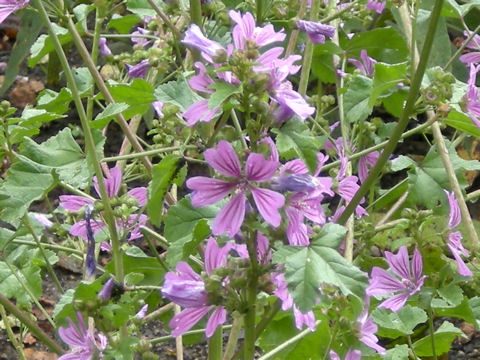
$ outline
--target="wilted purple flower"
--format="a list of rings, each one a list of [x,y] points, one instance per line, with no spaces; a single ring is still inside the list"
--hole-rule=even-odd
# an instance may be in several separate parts
[[[293,301],[292,297],[288,291],[286,282],[283,274],[276,272],[272,274],[271,279],[272,283],[276,286],[276,290],[274,291],[274,295],[278,297],[282,302],[282,310],[285,311],[293,307],[293,312],[295,320],[295,324],[298,330],[302,330],[303,325],[308,325],[307,326],[311,331],[315,331],[316,326],[315,323],[315,315],[311,310],[304,314],[297,308]]]
[[[30,0],[0,0],[0,23],[1,23],[12,13],[28,5],[28,4]]]
[[[208,295],[205,289],[205,284],[201,276],[194,272],[187,262],[179,262],[176,267],[176,272],[168,272],[165,277],[165,283],[161,290],[164,297],[185,308],[184,310],[172,318],[169,325],[172,329],[172,336],[179,336],[190,329],[204,316],[208,313],[213,310],[207,322],[206,331],[207,338],[211,337],[219,325],[223,324],[226,320],[227,311],[223,306],[210,304],[208,300]],[[228,252],[232,249],[232,244],[228,243],[221,249],[215,240],[210,237],[207,242],[205,250],[205,255],[204,264],[207,275],[211,275],[212,271],[226,264]]]
[[[107,338],[102,334],[94,334],[93,328],[86,329],[83,318],[80,312],[76,312],[77,318],[78,328],[70,318],[66,318],[69,325],[68,327],[60,327],[58,330],[58,334],[63,341],[71,347],[71,351],[68,353],[61,356],[58,360],[90,360],[99,356],[102,351],[107,347]]]
[[[423,285],[426,276],[421,276],[423,266],[422,261],[422,257],[418,249],[415,249],[411,264],[410,264],[407,246],[402,246],[396,254],[386,251],[385,256],[390,269],[396,276],[379,267],[374,267],[371,273],[370,284],[366,290],[367,296],[385,295],[393,293],[397,294],[382,302],[378,307],[383,308],[387,308],[393,311],[397,311],[404,306],[409,296],[418,292]]]
[[[132,66],[133,65],[126,64],[127,69],[129,77],[134,78],[143,78],[145,77],[150,66],[148,59],[144,59],[146,60],[143,60],[137,64]]]
[[[194,177],[187,180],[187,187],[194,191],[191,197],[193,206],[197,207],[211,205],[231,194],[230,200],[217,215],[212,226],[212,233],[217,236],[227,232],[231,238],[239,231],[245,217],[246,199],[247,189],[251,193],[259,212],[266,221],[274,227],[278,227],[282,219],[278,209],[284,205],[284,196],[272,190],[258,187],[252,183],[268,181],[272,178],[279,165],[276,161],[267,160],[260,154],[252,153],[248,156],[245,166],[245,175],[242,174],[238,157],[232,145],[226,141],[219,141],[217,149],[208,149],[204,154],[205,159],[209,165],[222,175],[232,178],[228,181],[204,177]]]
[[[85,206],[85,220],[87,240],[87,251],[85,265],[86,269],[85,273],[87,281],[95,277],[96,268],[95,249],[95,243],[94,234],[91,225],[91,206]]]
[[[461,214],[458,203],[453,192],[449,192],[444,190],[447,196],[449,204],[450,211],[449,216],[448,226],[449,234],[449,241],[447,245],[450,250],[456,261],[459,274],[466,277],[470,277],[474,275],[466,265],[461,256],[462,255],[466,257],[470,255],[469,251],[464,248],[462,244],[462,234],[458,231],[450,232],[460,224],[461,220]]]
[[[200,28],[196,24],[192,24],[186,32],[185,35],[184,40],[182,41],[185,45],[190,46],[200,51],[205,59],[210,62],[213,62],[212,59],[226,54],[226,50],[222,45],[215,41],[209,39],[204,36]]]
[[[99,51],[102,56],[107,56],[112,55],[112,53],[110,49],[107,45],[107,39],[104,37],[100,37],[99,40]]]
[[[361,50],[360,55],[360,60],[361,61],[351,58],[347,60],[356,67],[365,76],[372,77],[374,73],[374,65],[377,61],[373,58],[369,57],[366,50]]]
[[[163,114],[162,110],[163,110],[164,103],[160,101],[154,101],[153,103],[152,101],[152,106],[158,118],[163,118]]]
[[[333,26],[323,24],[318,22],[299,20],[296,24],[298,29],[302,30],[302,31],[306,32],[312,43],[317,44],[321,44],[325,43],[326,38],[330,39],[334,36],[336,28]]]
[[[113,278],[109,278],[102,288],[98,294],[98,295],[102,300],[106,301],[110,299],[111,297],[112,291],[114,287],[115,283],[115,281]]]
[[[358,350],[349,350],[345,356],[344,360],[360,360],[361,358],[361,352]],[[341,359],[337,353],[332,350],[331,349],[329,353],[330,357],[330,360],[341,360]]]
[[[382,346],[378,345],[378,339],[375,335],[378,329],[377,325],[374,323],[368,313],[368,306],[366,306],[360,316],[357,320],[357,322],[360,327],[360,335],[359,340],[366,345],[377,351],[377,352],[381,354],[385,354],[385,350]]]
[[[386,1],[380,1],[372,0],[368,0],[366,7],[367,10],[372,10],[380,14],[382,13],[386,5]]]

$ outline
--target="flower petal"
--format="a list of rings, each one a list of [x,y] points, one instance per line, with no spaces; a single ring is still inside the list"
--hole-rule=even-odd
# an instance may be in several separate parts
[[[207,322],[206,326],[206,330],[205,334],[207,338],[210,338],[214,333],[218,326],[223,324],[226,320],[227,311],[226,310],[223,306],[218,306],[214,311]]]
[[[383,295],[388,294],[392,292],[398,291],[402,291],[406,290],[405,286],[394,276],[383,269],[378,267],[373,267],[371,274],[370,285],[366,288],[366,293],[368,296],[377,295]]]
[[[145,187],[136,187],[127,192],[127,194],[137,199],[138,201],[138,205],[139,207],[143,207],[147,202],[147,188]]]
[[[76,212],[78,211],[86,205],[91,205],[95,202],[94,201],[88,198],[82,196],[72,195],[62,195],[59,197],[60,203],[58,204],[66,210]]]
[[[402,246],[396,254],[386,251],[385,253],[385,257],[392,271],[403,279],[411,280],[411,275],[409,257],[408,251],[406,246]],[[420,260],[421,262],[421,255]],[[421,267],[420,270],[421,273]]]
[[[260,213],[265,220],[274,227],[278,227],[281,222],[281,216],[278,210],[280,208],[284,205],[285,201],[284,196],[274,191],[267,189],[250,186],[251,191],[256,205]]]
[[[402,292],[402,293],[395,295],[384,301],[377,307],[382,308],[386,308],[391,310],[395,312],[401,309],[405,304],[410,294],[406,292]]]
[[[239,230],[243,222],[245,215],[245,207],[246,199],[245,194],[242,192],[232,198],[228,204],[224,206],[221,210],[217,215],[212,225],[212,231],[213,235],[221,235],[226,232],[227,232],[230,237],[233,237]]]
[[[200,307],[188,308],[184,309],[183,311],[176,315],[170,320],[169,325],[172,330],[171,334],[176,337],[181,335],[185,332],[192,328],[197,322],[211,310],[215,306],[204,306]]]
[[[217,171],[223,175],[237,178],[241,178],[242,174],[241,173],[240,163],[237,155],[233,147],[229,142],[225,141],[220,141],[217,146],[217,149],[209,149],[205,151],[204,156],[207,163]]]
[[[205,250],[205,260],[204,264],[207,274],[210,275],[214,269],[224,266],[226,264],[228,252],[232,249],[232,243],[227,243],[224,247],[220,248],[218,244],[214,238],[210,237],[207,242]]]
[[[198,207],[210,205],[215,203],[226,197],[237,185],[237,183],[220,180],[211,178],[203,177],[194,177],[187,180],[186,184],[189,189],[194,190],[191,196],[191,202],[194,207]]]
[[[263,155],[255,153],[251,153],[248,157],[245,166],[245,171],[247,179],[251,181],[266,181],[272,178],[276,171],[278,167],[279,163],[275,161],[266,160]]]

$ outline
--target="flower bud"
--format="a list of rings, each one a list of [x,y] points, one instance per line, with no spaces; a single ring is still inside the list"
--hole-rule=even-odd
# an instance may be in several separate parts
[[[306,192],[310,192],[315,190],[316,186],[313,177],[307,174],[292,174],[287,176],[275,177],[270,182],[273,190],[280,191]]]

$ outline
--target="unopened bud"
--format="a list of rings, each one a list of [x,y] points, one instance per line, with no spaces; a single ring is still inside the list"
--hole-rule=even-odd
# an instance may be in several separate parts
[[[285,191],[302,192],[310,192],[315,190],[316,186],[313,177],[307,174],[293,174],[285,176],[276,177],[271,180],[271,186],[273,190],[285,192]]]

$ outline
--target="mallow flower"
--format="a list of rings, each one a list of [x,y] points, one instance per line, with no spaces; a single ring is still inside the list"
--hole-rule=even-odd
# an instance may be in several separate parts
[[[272,226],[279,227],[281,220],[279,210],[284,204],[285,200],[284,196],[272,190],[258,187],[257,183],[267,182],[273,177],[279,165],[278,161],[266,160],[262,154],[254,153],[249,154],[245,164],[245,170],[242,172],[237,154],[231,144],[226,141],[220,141],[215,149],[209,149],[205,151],[204,156],[207,163],[219,173],[228,179],[222,180],[199,176],[188,179],[186,183],[187,187],[193,191],[191,196],[192,206],[197,207],[211,205],[230,195],[230,200],[217,215],[212,226],[212,233],[217,236],[227,232],[231,238],[238,232],[244,220],[247,200],[247,191],[251,194],[258,210],[262,217]]]
[[[367,10],[372,10],[380,14],[382,13],[386,5],[386,1],[380,1],[372,0],[368,0],[366,7]]]
[[[449,214],[448,229],[449,233],[448,238],[449,240],[447,246],[450,250],[456,261],[459,274],[463,276],[470,277],[474,275],[466,265],[461,256],[462,255],[466,257],[470,255],[469,251],[464,248],[462,244],[462,235],[460,231],[452,231],[461,223],[461,214],[458,203],[453,192],[449,192],[444,190],[447,196],[450,210]]]
[[[70,346],[71,351],[61,356],[58,360],[88,360],[101,358],[101,353],[106,347],[108,342],[106,337],[103,334],[99,333],[95,335],[93,327],[87,330],[81,312],[76,312],[78,326],[76,326],[70,318],[66,318],[69,326],[59,328],[58,333],[61,339]]]
[[[378,328],[376,324],[372,320],[368,312],[368,306],[369,302],[367,298],[367,304],[364,308],[362,313],[357,320],[357,323],[359,327],[359,341],[381,354],[385,354],[385,350],[382,346],[378,345],[378,339],[376,335]]]
[[[223,324],[226,320],[227,311],[224,306],[211,304],[208,299],[208,295],[205,289],[205,283],[201,276],[194,272],[188,263],[184,262],[179,262],[176,267],[176,272],[168,272],[165,276],[165,282],[161,291],[164,297],[185,308],[171,319],[169,325],[172,329],[172,336],[180,336],[191,328],[206,315],[211,312],[206,327],[206,337],[208,338],[212,336],[218,326]],[[232,248],[232,244],[228,243],[222,248],[219,247],[215,239],[210,237],[207,242],[204,261],[205,271],[207,275],[211,275],[214,270],[225,265],[227,261],[227,255]]]
[[[386,295],[395,293],[395,295],[384,301],[377,307],[381,308],[387,308],[395,312],[402,308],[405,304],[408,298],[418,292],[423,285],[426,275],[421,276],[423,268],[422,257],[418,249],[414,249],[414,255],[410,264],[408,251],[406,246],[401,246],[397,254],[385,251],[385,256],[391,273],[379,267],[374,267],[371,272],[370,283],[366,290],[366,294],[369,296]]]
[[[327,25],[317,22],[301,20],[298,20],[296,24],[298,29],[305,32],[308,36],[312,43],[317,44],[321,44],[325,43],[327,37],[330,39],[334,36],[336,28],[333,26]]]
[[[0,0],[0,23],[1,23],[12,13],[28,5],[28,4],[30,0]]]
[[[200,28],[196,24],[192,24],[186,32],[183,40],[181,41],[186,45],[192,47],[200,51],[203,57],[209,62],[213,62],[213,58],[226,54],[225,48],[219,43],[215,41],[209,39],[204,36]]]
[[[360,60],[359,60],[352,58],[351,58],[347,60],[356,67],[363,75],[368,77],[372,77],[374,73],[374,66],[377,61],[369,56],[368,57],[367,51],[363,49],[360,53]]]
[[[464,98],[465,106],[465,110],[474,124],[480,128],[480,103],[478,89],[476,83],[477,75],[480,70],[480,65],[474,65],[473,63],[469,65],[470,69],[469,74],[469,78],[467,84],[467,92]]]
[[[344,360],[360,360],[361,358],[361,352],[358,350],[349,350],[346,354]],[[332,350],[331,349],[329,353],[330,357],[330,360],[341,360],[340,356],[334,351]]]

